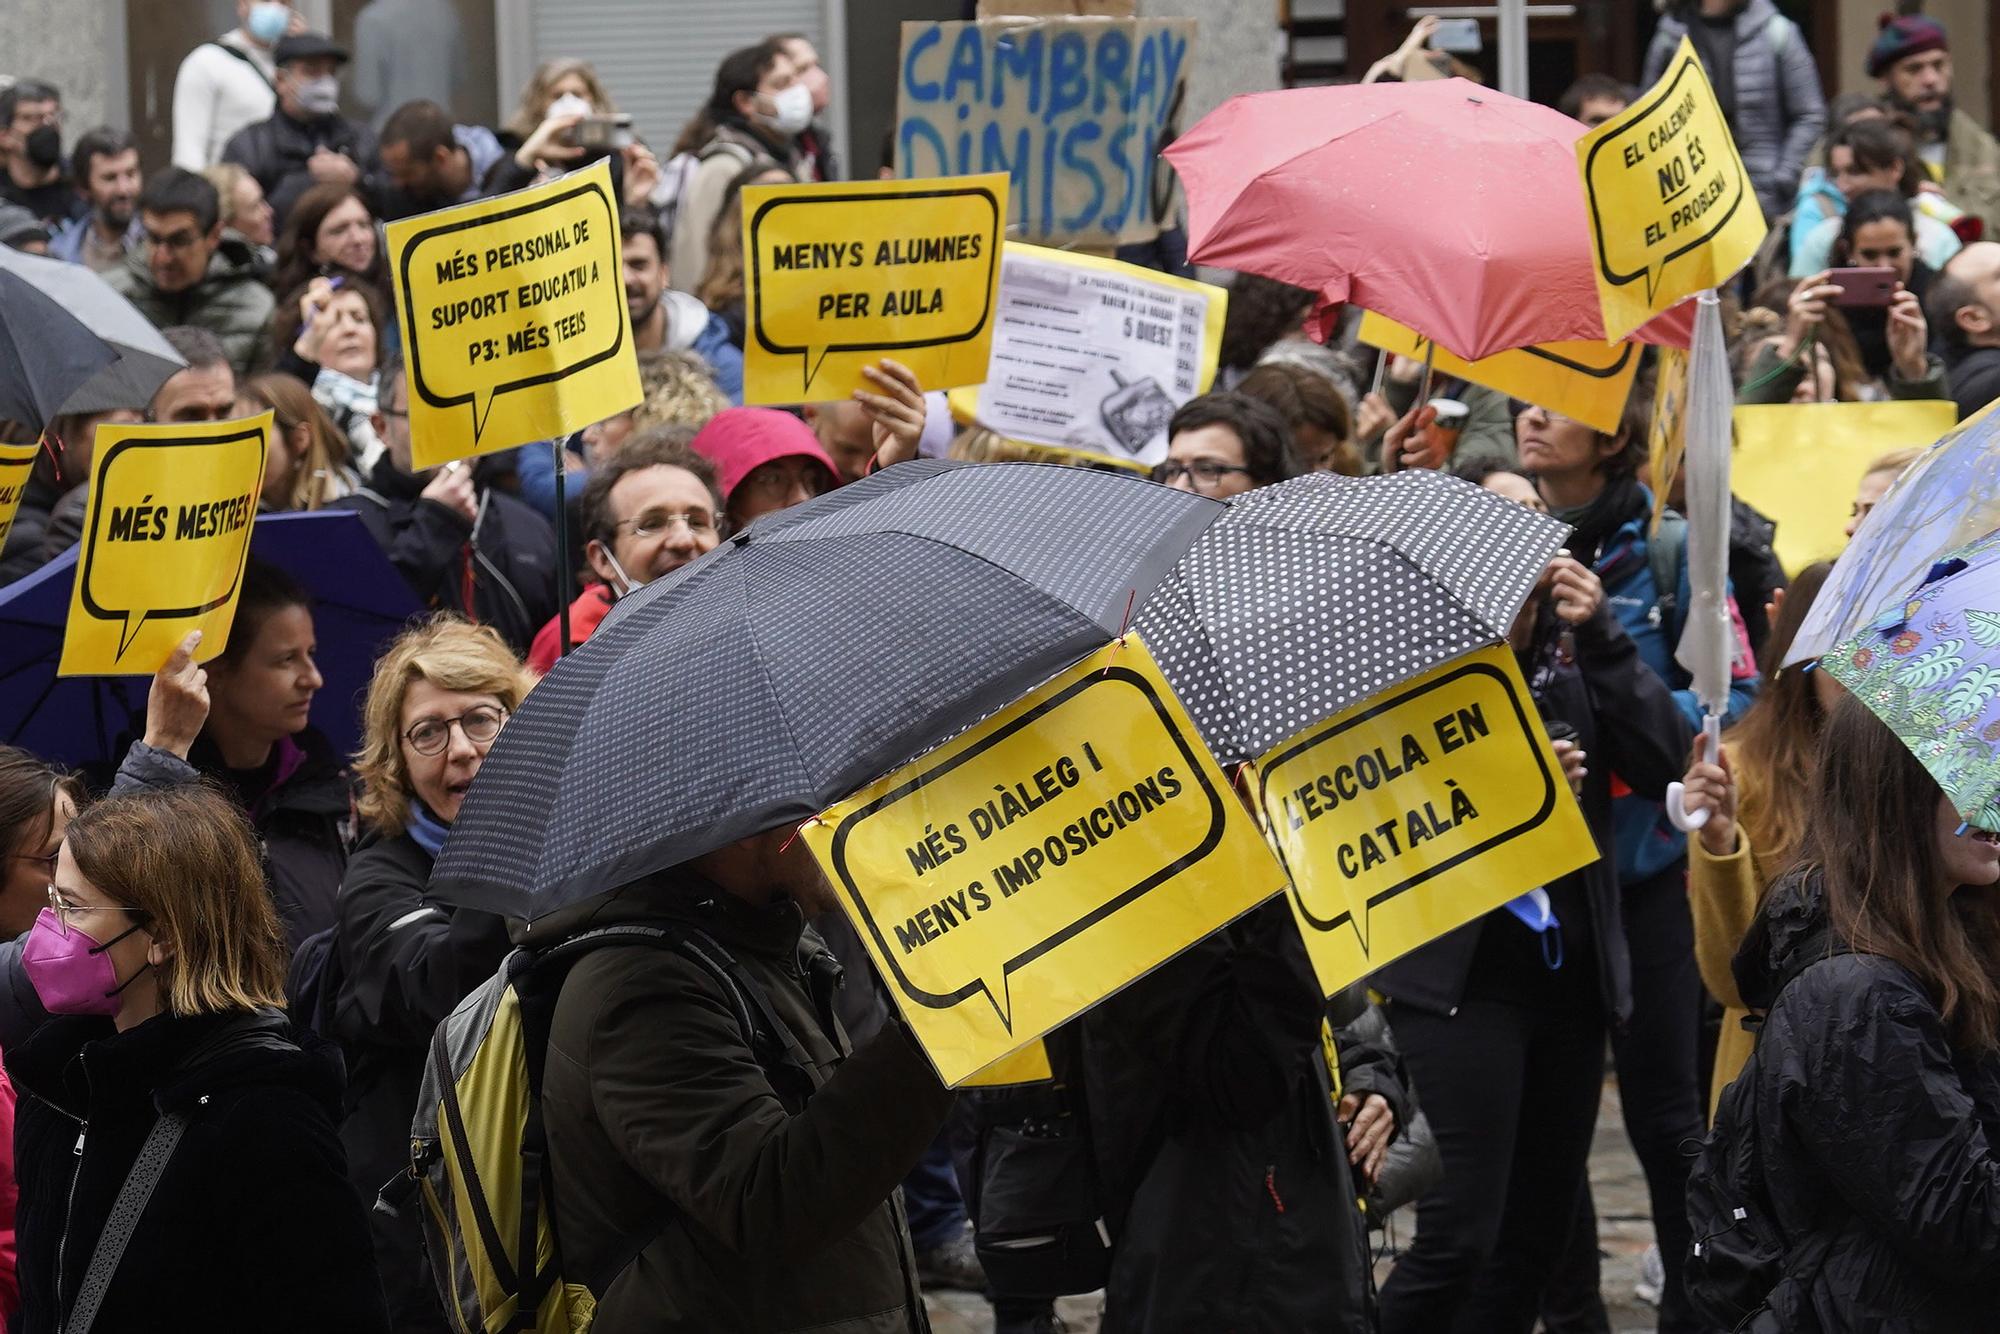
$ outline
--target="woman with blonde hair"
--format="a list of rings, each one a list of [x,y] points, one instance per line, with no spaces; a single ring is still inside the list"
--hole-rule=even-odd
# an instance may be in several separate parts
[[[371,1194],[408,1165],[409,1129],[428,1043],[437,1025],[474,986],[492,974],[510,945],[502,918],[437,902],[425,895],[432,864],[489,749],[533,682],[494,629],[445,614],[402,633],[379,659],[363,708],[364,738],[355,765],[362,786],[357,808],[368,829],[347,867],[336,903],[334,1032],[348,1056],[350,1113],[341,1130],[356,1186]],[[426,1270],[413,1211],[399,1218],[377,1213],[370,1217],[377,1258],[398,1331],[445,1329]]]
[[[228,798],[203,784],[109,796],[79,813],[66,829],[47,899],[25,946],[24,967],[52,1019],[5,1059],[8,1073],[23,1091],[16,1126],[22,1307],[11,1328],[30,1332],[143,1329],[385,1331],[390,1327],[368,1245],[362,1200],[349,1182],[336,1128],[341,1106],[340,1057],[326,1042],[292,1029],[282,1013],[284,949],[249,822]],[[116,1219],[135,1210],[137,1221],[121,1230]]]
[[[616,107],[592,66],[588,62],[573,58],[554,58],[539,64],[523,89],[515,111],[502,127],[499,140],[510,152],[517,149],[533,135],[547,117],[551,104],[564,95],[576,96],[590,103],[590,114],[604,116],[616,114]]]
[[[252,415],[270,409],[275,419],[261,497],[264,509],[275,511],[317,511],[332,499],[352,494],[362,484],[349,463],[349,444],[303,383],[291,375],[273,372],[251,377],[240,391]]]

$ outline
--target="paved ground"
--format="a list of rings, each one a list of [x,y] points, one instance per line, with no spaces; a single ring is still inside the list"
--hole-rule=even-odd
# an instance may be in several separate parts
[[[1607,1082],[1592,1156],[1591,1173],[1599,1220],[1600,1249],[1603,1253],[1602,1289],[1616,1334],[1637,1334],[1654,1329],[1653,1310],[1632,1298],[1640,1255],[1653,1240],[1644,1180],[1624,1133],[1614,1084]],[[992,1325],[990,1306],[976,1294],[942,1293],[928,1299],[935,1334],[990,1334]],[[1098,1326],[1096,1298],[1066,1298],[1058,1309],[1072,1334],[1094,1334]],[[1405,1229],[1412,1224],[1398,1220]]]

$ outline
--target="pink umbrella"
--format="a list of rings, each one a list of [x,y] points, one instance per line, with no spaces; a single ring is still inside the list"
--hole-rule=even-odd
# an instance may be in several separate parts
[[[1298,89],[1233,97],[1177,140],[1164,154],[1181,176],[1188,202],[1191,260],[1282,280],[1318,293],[1321,336],[1330,333],[1335,306],[1350,302],[1410,326],[1468,361],[1531,344],[1605,338],[1574,144],[1585,128],[1557,111],[1456,78],[1439,81]],[[1687,346],[1691,313],[1679,308],[1641,329],[1640,340]]]

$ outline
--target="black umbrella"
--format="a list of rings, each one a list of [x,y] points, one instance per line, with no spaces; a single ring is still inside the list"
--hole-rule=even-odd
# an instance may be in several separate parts
[[[805,819],[1010,701],[1108,640],[1223,506],[1126,475],[1046,465],[968,465],[917,459],[756,523],[707,556],[622,601],[605,623],[537,687],[490,751],[433,872],[432,887],[442,898],[531,919],[752,834]]]
[[[1246,493],[1196,542],[1133,622],[1217,757],[1226,764],[1256,758],[1282,740],[1392,686],[1504,636],[1525,598],[1569,531],[1567,526],[1472,484],[1429,470],[1412,470],[1368,479],[1316,473]]]
[[[163,382],[187,363],[133,304],[87,267],[0,247],[0,269],[36,289],[68,315],[65,324],[78,324],[109,344],[116,357],[79,383],[59,406],[62,413],[96,413],[118,408],[143,409]]]
[[[89,379],[118,360],[119,353],[33,285],[9,270],[0,269],[0,417],[40,429],[60,412],[65,401]]]

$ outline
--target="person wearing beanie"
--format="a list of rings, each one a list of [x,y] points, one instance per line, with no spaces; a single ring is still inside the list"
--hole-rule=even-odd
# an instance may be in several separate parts
[[[1970,114],[1954,106],[1952,91],[1953,71],[1946,30],[1939,22],[1923,15],[1883,15],[1866,60],[1867,74],[1883,81],[1885,100],[1915,120],[1919,154],[1929,172],[1956,205],[1983,219],[1987,237],[2000,236],[2000,144]]]
[[[1790,207],[1809,154],[1826,127],[1826,103],[1812,55],[1798,26],[1781,14],[1772,0],[1655,0],[1662,13],[1646,55],[1641,86],[1652,86],[1665,70],[1684,36],[1690,39],[1713,88],[1766,219],[1776,219]]]

